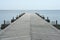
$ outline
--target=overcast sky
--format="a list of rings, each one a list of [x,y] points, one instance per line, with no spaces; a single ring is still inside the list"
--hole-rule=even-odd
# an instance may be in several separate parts
[[[60,0],[0,0],[0,10],[59,10],[60,8]]]

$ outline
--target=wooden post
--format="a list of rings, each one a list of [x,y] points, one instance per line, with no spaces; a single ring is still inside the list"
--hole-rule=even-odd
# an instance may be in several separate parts
[[[47,21],[49,19],[47,16]]]
[[[14,16],[13,19],[14,21]]]
[[[4,21],[4,26],[5,24],[5,19]]]
[[[47,17],[46,21],[49,22],[50,22],[50,19]]]
[[[58,21],[56,19],[56,27],[58,25]]]

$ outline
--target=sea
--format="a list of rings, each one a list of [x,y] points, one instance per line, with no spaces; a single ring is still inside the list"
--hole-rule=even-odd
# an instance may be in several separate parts
[[[60,10],[0,10],[0,25],[3,24],[4,19],[8,24],[10,22],[13,17],[14,17],[14,18],[22,13],[38,13],[43,16],[45,17],[45,20],[48,16],[52,24],[53,23],[54,24],[57,19],[59,25],[60,23]]]

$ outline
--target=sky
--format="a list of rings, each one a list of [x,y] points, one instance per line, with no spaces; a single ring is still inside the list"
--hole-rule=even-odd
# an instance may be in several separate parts
[[[60,10],[60,0],[0,0],[0,10]]]

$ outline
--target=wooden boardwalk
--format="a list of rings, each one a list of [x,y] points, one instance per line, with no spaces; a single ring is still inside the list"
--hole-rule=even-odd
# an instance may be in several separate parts
[[[55,28],[51,25],[45,21],[35,14],[31,14],[27,13],[13,23],[6,28],[0,32],[0,40],[60,40],[60,31],[59,30]]]

